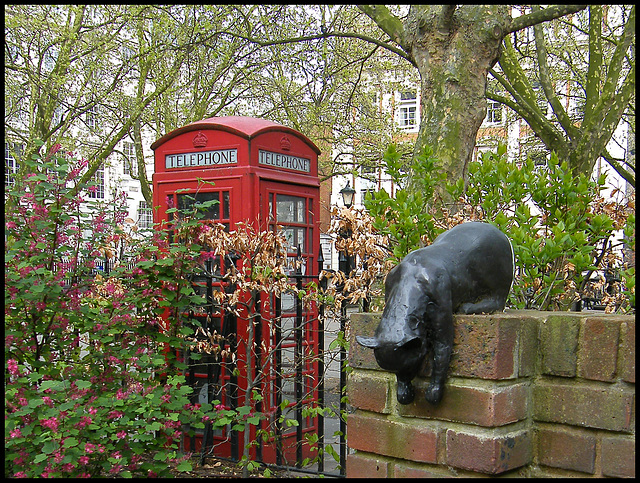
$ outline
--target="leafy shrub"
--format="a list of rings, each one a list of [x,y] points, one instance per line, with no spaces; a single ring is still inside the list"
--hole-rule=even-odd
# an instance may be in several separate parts
[[[263,369],[248,373],[243,407],[227,408],[215,400],[208,404],[195,404],[192,388],[185,384],[185,354],[198,361],[203,353],[218,355],[237,369],[235,358],[216,335],[208,333],[190,313],[207,301],[192,290],[192,274],[206,270],[205,261],[230,253],[234,261],[224,276],[225,290],[214,291],[215,303],[227,311],[244,313],[249,321],[260,315],[255,309],[261,293],[291,291],[309,304],[319,295],[314,287],[305,287],[299,292],[289,284],[286,272],[286,240],[282,234],[271,231],[256,233],[250,226],[238,225],[233,233],[220,224],[202,222],[199,215],[213,202],[193,203],[193,211],[168,208],[173,221],[148,237],[137,237],[125,231],[124,195],[107,204],[86,196],[96,188],[77,181],[85,164],[56,146],[45,159],[25,160],[27,175],[7,193],[5,269],[5,475],[17,477],[171,476],[170,470],[190,471],[189,455],[179,453],[183,436],[209,424],[213,429],[230,428],[233,432],[262,424],[267,416],[255,409],[262,398],[255,390],[265,376]],[[249,333],[239,339],[250,359],[243,362],[252,369],[255,363],[253,324],[248,323]],[[248,429],[244,437],[243,474],[258,466],[249,460],[251,442]],[[121,263],[107,272],[107,259],[119,250]],[[255,433],[264,439],[274,438],[272,428],[266,427]],[[276,423],[291,425],[297,421],[284,418],[285,400],[279,408],[284,414]]]
[[[554,152],[544,165],[538,166],[529,158],[520,166],[506,158],[506,146],[500,146],[496,152],[483,153],[479,161],[470,163],[467,186],[462,190],[462,183],[450,188],[451,193],[459,196],[466,213],[494,224],[510,237],[514,248],[516,264],[516,279],[508,303],[518,308],[567,310],[586,293],[588,279],[595,270],[608,268],[604,262],[614,262],[615,256],[610,242],[616,230],[623,229],[630,211],[624,204],[604,200],[601,194],[607,178],[603,174],[595,181],[584,175],[572,173],[565,162],[560,162]]]
[[[179,336],[160,330],[161,297],[184,289],[163,268],[176,265],[176,257],[170,250],[160,251],[157,244],[133,246],[130,267],[123,263],[108,274],[99,270],[99,263],[126,234],[121,227],[125,214],[120,196],[113,204],[102,204],[86,197],[94,188],[77,183],[84,164],[56,145],[45,159],[26,160],[28,176],[17,181],[6,197],[5,295],[5,475],[18,477],[123,476],[168,476],[171,465],[186,471],[192,466],[178,450],[184,423],[202,424],[203,411],[211,408],[190,404],[189,393],[193,390],[184,384],[184,378],[167,364],[166,350],[184,343]]]
[[[604,174],[595,181],[581,174],[576,175],[553,153],[544,165],[538,166],[529,158],[521,166],[506,159],[506,146],[500,146],[496,152],[484,152],[479,161],[470,163],[467,178],[445,188],[455,202],[451,207],[435,197],[434,185],[445,181],[429,147],[416,159],[410,168],[417,179],[412,187],[405,186],[406,173],[402,171],[399,155],[392,146],[384,154],[383,160],[394,183],[399,186],[394,200],[383,190],[367,197],[364,204],[373,218],[372,225],[380,240],[377,244],[389,246],[389,255],[396,263],[411,251],[432,242],[438,234],[464,221],[486,221],[498,226],[511,240],[515,251],[516,276],[508,304],[515,308],[568,310],[575,301],[589,297],[591,276],[598,270],[610,272],[619,270],[625,287],[607,287],[614,295],[605,296],[604,302],[608,304],[607,310],[627,310],[635,305],[635,268],[621,267],[612,243],[616,230],[624,230],[627,246],[634,247],[635,223],[633,198],[625,200],[605,201],[601,194],[606,182]]]
[[[383,164],[387,173],[397,188],[393,197],[383,189],[374,194],[368,193],[363,204],[373,218],[373,227],[376,232],[385,238],[394,259],[398,262],[411,251],[433,240],[443,229],[437,226],[439,200],[434,200],[435,187],[444,181],[444,176],[437,167],[431,148],[425,147],[423,152],[414,160],[408,170],[403,166],[400,154],[393,145],[389,145],[383,156]],[[411,187],[407,185],[409,170],[415,182]]]

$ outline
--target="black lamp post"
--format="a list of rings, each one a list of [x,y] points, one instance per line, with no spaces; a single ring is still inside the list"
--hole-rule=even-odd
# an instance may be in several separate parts
[[[339,268],[344,274],[347,278],[351,271],[351,257],[346,250],[340,252],[339,259]],[[344,206],[347,208],[352,208],[355,190],[351,187],[349,181],[347,184],[340,192],[343,199]],[[346,360],[346,350],[344,346],[340,346],[340,387],[342,391],[346,386],[345,364]],[[346,403],[344,399],[345,394],[340,393],[340,430],[344,436],[346,433]],[[341,307],[340,330],[346,339],[346,328],[347,312],[346,301],[343,300]],[[341,475],[344,470],[346,463],[346,444],[343,443],[344,439],[341,439],[340,452],[340,457]],[[348,230],[340,235],[347,239],[351,237],[351,231]]]
[[[350,186],[350,182],[348,181],[346,186],[339,192],[342,196],[345,207],[350,208],[352,207],[354,196],[356,191],[351,187]]]

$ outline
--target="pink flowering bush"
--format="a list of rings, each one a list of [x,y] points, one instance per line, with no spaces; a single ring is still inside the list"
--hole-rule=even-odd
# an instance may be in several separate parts
[[[120,227],[126,215],[122,196],[107,204],[88,198],[89,185],[79,185],[78,176],[86,163],[72,158],[56,145],[45,159],[25,160],[26,174],[5,196],[5,477],[168,476],[171,465],[184,472],[192,467],[179,450],[184,427],[201,427],[211,407],[190,405],[191,388],[184,384],[180,362],[167,355],[184,343],[182,338],[190,329],[180,326],[178,319],[171,332],[160,330],[160,313],[177,309],[161,297],[167,283],[175,284],[182,299],[170,301],[180,305],[194,296],[188,281],[170,270],[174,265],[174,251],[160,249],[162,241],[143,242],[127,239],[130,261],[114,268],[108,275],[95,267],[120,246],[127,236]],[[180,252],[181,263],[190,258]]]

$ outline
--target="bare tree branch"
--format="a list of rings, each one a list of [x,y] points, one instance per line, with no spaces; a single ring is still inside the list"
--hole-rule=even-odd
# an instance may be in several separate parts
[[[443,32],[447,33],[451,30],[453,15],[456,9],[457,5],[453,4],[448,5],[443,5],[442,10],[438,18],[438,29]]]
[[[534,25],[558,18],[569,14],[578,12],[587,8],[587,5],[555,5],[550,7],[540,10],[515,18],[512,22],[507,32],[508,33],[514,32]]]
[[[410,52],[410,47],[405,39],[403,22],[394,15],[383,5],[357,5],[357,8],[360,10],[373,20],[379,28],[389,36],[391,40],[400,45],[405,52]]]

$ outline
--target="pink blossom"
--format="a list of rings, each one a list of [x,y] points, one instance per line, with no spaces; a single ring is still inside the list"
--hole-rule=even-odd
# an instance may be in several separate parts
[[[78,429],[82,429],[88,426],[92,423],[92,418],[91,418],[87,416],[82,416],[80,421],[74,425]]]
[[[13,461],[14,465],[19,466],[24,464],[25,462],[26,457],[30,455],[23,450],[20,450],[20,456],[14,459]]]
[[[53,417],[49,419],[44,419],[40,420],[40,423],[42,427],[49,429],[54,432],[57,432],[58,428],[58,421],[56,417]]]
[[[49,154],[54,154],[58,152],[62,147],[63,146],[59,143],[55,143],[51,148],[49,152]]]
[[[119,432],[115,435],[120,439],[124,439],[126,436],[127,434],[124,430]]]
[[[18,376],[21,374],[20,373],[17,362],[15,359],[9,359],[7,362],[8,369],[10,374],[14,376]]]
[[[92,407],[91,406],[88,410],[89,414],[93,415],[97,414],[98,410],[96,408]]]
[[[8,221],[5,226],[9,229],[13,229],[17,226],[15,222],[11,221]]]
[[[15,438],[22,437],[21,429],[19,428],[13,429],[10,433],[11,438]]]
[[[20,472],[16,472],[13,476],[16,478],[27,478],[27,476],[25,472],[23,471],[18,471]]]
[[[83,466],[88,464],[90,460],[88,456],[82,456],[78,458],[78,461],[80,465],[84,465]]]
[[[91,443],[86,443],[85,448],[85,452],[86,454],[90,454],[94,453],[95,447],[95,445]]]
[[[44,403],[45,404],[50,407],[53,407],[54,404],[52,398],[48,396],[45,396],[42,398]]]

